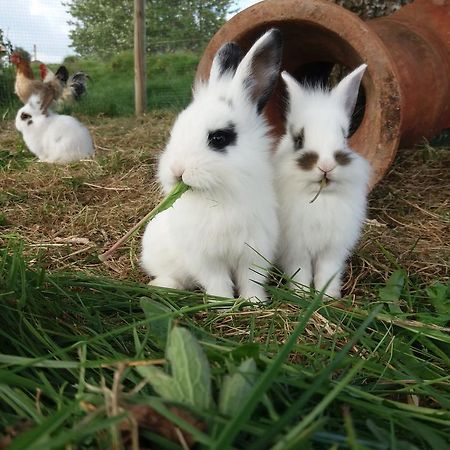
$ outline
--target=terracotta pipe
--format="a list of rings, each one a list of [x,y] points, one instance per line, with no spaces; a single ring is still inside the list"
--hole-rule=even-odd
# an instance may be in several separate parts
[[[259,35],[269,28],[277,27],[283,32],[284,46],[283,69],[300,78],[306,75],[327,78],[332,66],[337,63],[351,70],[363,62],[368,63],[368,70],[363,79],[364,116],[350,142],[353,148],[368,158],[374,167],[373,186],[381,179],[392,162],[399,146],[409,146],[436,135],[442,129],[450,127],[450,2],[446,0],[416,0],[390,16],[365,22],[349,11],[325,0],[266,0],[242,11],[225,24],[210,41],[203,55],[197,70],[197,77],[204,79],[208,77],[213,55],[224,42],[235,41],[247,50]],[[279,82],[278,89],[269,103],[266,112],[268,118],[278,135],[283,131],[284,98],[283,88]]]

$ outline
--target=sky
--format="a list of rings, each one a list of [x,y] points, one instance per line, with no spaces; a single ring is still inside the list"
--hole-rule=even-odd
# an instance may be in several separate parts
[[[60,0],[0,0],[0,28],[13,45],[21,47],[28,51],[34,59],[34,44],[36,48],[36,59],[46,63],[61,63],[64,57],[75,53],[70,47],[69,27],[67,23],[70,18]],[[241,10],[259,1],[260,0],[238,0],[238,6]]]

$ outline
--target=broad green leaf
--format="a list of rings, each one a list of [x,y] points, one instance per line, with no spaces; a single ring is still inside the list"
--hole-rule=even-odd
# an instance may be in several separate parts
[[[427,294],[430,301],[437,312],[441,314],[450,314],[450,282],[446,285],[437,283],[430,287],[426,289]]]
[[[171,312],[171,310],[160,302],[155,301],[147,297],[141,297],[140,301],[140,305],[144,312],[147,319],[150,319],[148,326],[150,333],[161,347],[164,348],[167,341],[167,337],[171,326],[172,320],[171,316],[164,317],[156,320],[152,320],[155,317]]]
[[[173,377],[180,387],[183,394],[183,398],[186,398],[190,404],[201,409],[206,409],[210,408],[212,403],[210,367],[206,355],[196,339],[186,328],[178,327],[174,327],[171,332],[166,352],[167,359],[169,360]]]
[[[186,403],[190,401],[184,394],[177,381],[172,377],[159,368],[154,366],[137,366],[136,371],[149,382],[157,394],[166,400],[179,402],[182,403]]]
[[[230,416],[238,409],[242,407],[243,404],[252,390],[257,376],[257,369],[255,361],[252,359],[245,359],[240,365],[234,374],[225,376],[223,382],[220,393],[219,402],[219,411],[223,414]]]
[[[395,313],[402,313],[399,303],[400,296],[404,285],[405,279],[404,274],[402,270],[395,270],[388,280],[385,287],[379,289],[380,300],[387,303],[389,308],[390,312]]]

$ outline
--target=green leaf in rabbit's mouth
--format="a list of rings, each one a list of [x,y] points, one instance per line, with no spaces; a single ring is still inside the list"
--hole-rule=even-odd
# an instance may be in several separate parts
[[[99,256],[99,260],[103,261],[107,260],[111,256],[114,251],[122,245],[130,238],[135,234],[148,222],[153,219],[156,215],[172,206],[176,200],[182,196],[182,195],[191,188],[182,181],[177,182],[171,191],[163,200],[120,239],[107,251]]]
[[[319,185],[319,189],[318,191],[310,202],[309,202],[310,204],[314,202],[318,197],[322,191],[324,187],[328,185],[330,181],[330,180],[325,177],[327,176],[324,176],[321,180]]]

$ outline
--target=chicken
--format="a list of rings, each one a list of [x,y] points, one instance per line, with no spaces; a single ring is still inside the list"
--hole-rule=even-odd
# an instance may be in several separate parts
[[[18,53],[12,53],[10,60],[16,67],[15,92],[24,105],[32,94],[37,94],[41,100],[41,108],[43,112],[47,112],[47,110],[54,100],[58,99],[63,94],[63,85],[60,80],[56,76],[52,79],[46,82],[35,79],[34,75],[29,62]]]
[[[54,74],[45,64],[40,64],[39,68],[42,81],[48,82],[54,79],[55,77],[59,79],[63,86],[63,91],[59,99],[59,102],[63,102],[70,103],[74,101],[78,101],[82,95],[86,90],[87,81],[89,77],[86,73],[79,71],[69,77],[69,73],[67,69],[64,65],[60,66]]]

